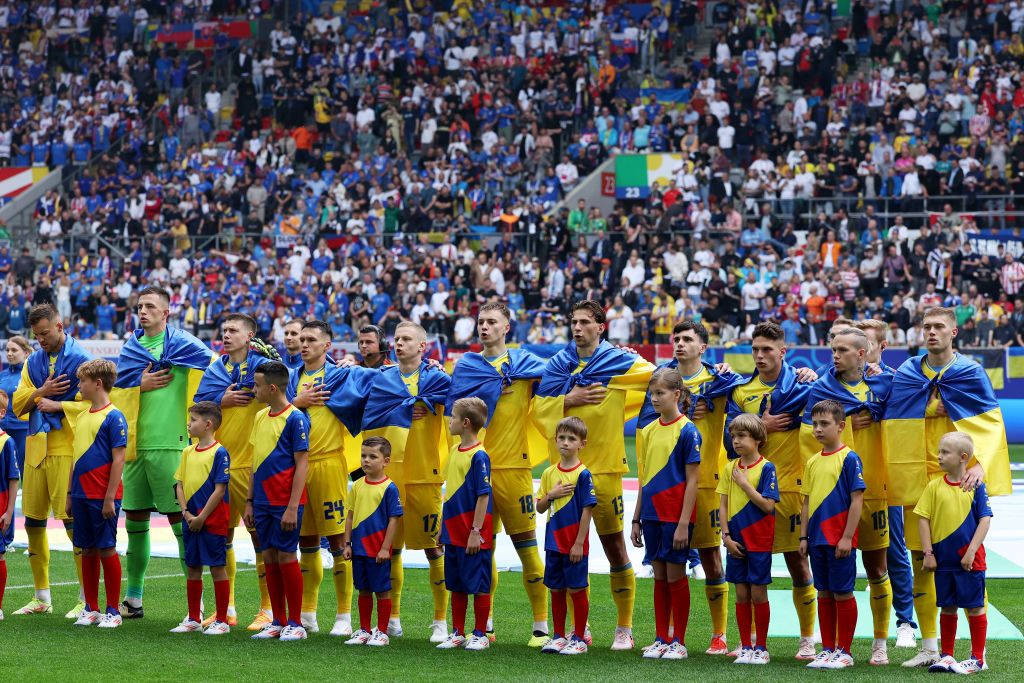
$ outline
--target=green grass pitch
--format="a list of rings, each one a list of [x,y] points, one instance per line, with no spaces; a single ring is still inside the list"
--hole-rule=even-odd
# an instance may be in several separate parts
[[[543,656],[526,646],[531,618],[519,574],[502,573],[496,604],[497,643],[486,652],[438,651],[427,640],[431,606],[426,570],[407,570],[402,610],[405,635],[387,648],[348,647],[327,635],[334,612],[334,589],[328,578],[321,591],[320,620],[322,632],[298,643],[252,642],[243,626],[257,602],[254,572],[239,572],[238,599],[243,625],[224,637],[167,633],[186,613],[183,577],[153,578],[146,585],[146,617],[111,631],[75,628],[62,614],[73,605],[77,591],[71,559],[67,553],[53,553],[51,576],[55,614],[20,618],[10,614],[32,597],[31,578],[27,557],[19,550],[8,553],[9,579],[4,605],[7,616],[0,626],[4,654],[0,660],[3,681],[81,681],[127,679],[142,681],[220,680],[273,681],[327,680],[353,677],[367,681],[423,680],[631,681],[666,676],[708,680],[747,680],[755,673],[724,658],[703,655],[710,628],[701,582],[692,582],[693,603],[687,638],[691,653],[688,661],[642,661],[639,651],[614,653],[608,650],[615,621],[615,610],[608,593],[608,576],[593,575],[591,622],[596,642],[586,657]],[[840,673],[804,671],[802,663],[792,660],[796,639],[768,638],[773,661],[755,674],[764,681],[831,676],[848,680],[926,679],[926,671],[910,671],[897,665],[913,653],[890,647],[890,667],[868,667],[869,641],[854,641],[855,669]],[[994,580],[989,583],[989,598],[1019,627],[1024,627],[1024,580]],[[985,678],[1006,680],[1014,670],[1020,642],[992,641],[987,649],[991,671]],[[640,580],[635,611],[637,647],[653,639],[652,581]],[[149,568],[150,577],[181,573],[177,561],[154,559]],[[730,646],[736,642],[734,619],[730,611]],[[967,643],[959,641],[958,655],[966,652]],[[206,604],[212,607],[212,591],[207,588]],[[787,588],[785,581],[775,581],[774,588]]]

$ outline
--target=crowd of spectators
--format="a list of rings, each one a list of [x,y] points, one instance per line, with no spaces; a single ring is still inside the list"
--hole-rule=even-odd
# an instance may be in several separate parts
[[[884,318],[894,345],[920,345],[919,312],[936,303],[957,308],[963,345],[1021,345],[1024,328],[1024,268],[1016,252],[977,255],[967,235],[1018,226],[1013,199],[1024,194],[1023,2],[853,2],[849,18],[832,16],[829,2],[723,2],[707,8],[714,25],[704,27],[704,5],[686,0],[627,5],[599,0],[521,3],[459,2],[442,14],[433,2],[374,3],[351,15],[299,15],[230,55],[232,77],[192,104],[181,92],[206,62],[154,43],[120,18],[138,2],[86,16],[87,38],[71,36],[82,56],[54,55],[46,27],[77,12],[8,2],[39,23],[0,23],[16,50],[0,69],[18,95],[0,102],[0,158],[3,131],[52,141],[46,162],[53,167],[56,133],[96,130],[95,117],[121,115],[109,128],[109,140],[126,137],[115,155],[92,144],[85,172],[38,202],[38,248],[0,250],[0,330],[23,333],[27,305],[52,299],[81,338],[118,338],[133,325],[133,292],[142,282],[166,284],[173,293],[171,322],[213,339],[222,313],[251,311],[265,336],[279,341],[286,319],[313,316],[328,320],[341,341],[369,322],[391,329],[410,318],[459,347],[474,341],[473,315],[480,302],[501,297],[516,314],[516,342],[566,342],[568,309],[583,297],[603,300],[609,308],[609,338],[633,343],[666,341],[676,319],[700,318],[711,327],[715,343],[742,341],[763,317],[783,321],[789,343],[819,344],[836,316]],[[642,201],[618,203],[609,213],[581,202],[554,210],[609,154],[677,151],[684,161],[675,178]],[[273,3],[184,3],[195,11],[266,13]],[[143,104],[162,105],[155,119],[142,122]]]

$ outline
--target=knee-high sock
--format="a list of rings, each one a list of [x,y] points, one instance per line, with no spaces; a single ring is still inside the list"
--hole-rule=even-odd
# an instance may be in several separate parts
[[[971,656],[980,662],[984,662],[985,651],[987,635],[987,613],[974,616],[968,616],[968,622],[970,630],[971,642]]]
[[[567,596],[566,590],[553,590],[551,593],[552,617],[553,634],[555,638],[566,636]]]
[[[610,585],[613,601],[616,605],[617,615],[617,627],[631,629],[635,596],[636,579],[631,563],[619,567],[612,567],[610,571]]]
[[[664,580],[655,579],[654,584],[654,601],[655,635],[657,639],[663,642],[669,642],[668,631],[671,612],[671,593],[668,582]]]
[[[99,611],[98,596],[98,592],[101,562],[98,555],[83,555],[83,588],[87,609],[91,611]]]
[[[294,626],[301,625],[301,608],[304,582],[300,566],[296,560],[279,565],[283,583],[288,612],[288,623]],[[319,554],[319,547],[316,552]]]
[[[404,570],[401,550],[393,550],[391,562],[391,580],[392,618],[400,618],[400,611],[402,594],[402,590],[404,582]]]
[[[33,581],[36,591],[49,591],[49,564],[50,554],[45,520],[27,519],[25,523],[25,528],[28,538],[29,562],[33,576]]]
[[[260,595],[260,609],[266,612],[272,612],[273,601],[271,591],[269,585],[269,570],[264,560],[261,547],[255,547],[258,584]]]
[[[751,648],[752,604],[749,602],[741,602],[737,601],[735,605],[735,611],[741,646],[744,648]]]
[[[189,618],[194,621],[201,621],[201,605],[203,593],[203,583],[202,579],[187,579],[186,583],[186,587],[188,614]]]
[[[214,587],[216,616],[216,621],[226,622],[228,613],[230,589],[227,579],[218,581],[216,579],[213,583]]]
[[[493,597],[496,593],[498,587],[499,577],[495,554],[492,551],[491,558],[491,590],[489,594],[491,597],[489,604],[489,609],[488,620],[490,623],[492,631],[493,629],[493,616],[494,602]]]
[[[583,639],[589,614],[589,596],[586,590],[581,590],[571,594],[570,595],[573,604],[574,624],[574,633],[578,638]]]
[[[392,602],[390,598],[378,598],[377,602],[378,618],[377,627],[380,632],[386,633],[391,614]]]
[[[547,622],[547,591],[543,583],[544,567],[539,553],[537,539],[513,542],[523,568],[522,578],[524,587],[531,605],[534,623]]]
[[[487,622],[490,611],[491,595],[488,593],[474,595],[474,616],[475,624],[474,631],[476,635],[481,635],[486,632]]]
[[[343,560],[343,550],[335,551],[331,551],[334,562],[332,577],[335,588],[337,604],[336,615],[350,615],[353,591],[352,568],[351,560]]]
[[[76,567],[76,571],[80,587],[82,584],[83,577],[82,574],[82,549],[73,545],[73,554]],[[66,534],[73,544],[73,520],[66,520],[64,523]]]
[[[127,577],[126,598],[142,600],[144,589],[145,576],[150,558],[150,523],[149,519],[138,521],[126,518],[125,526],[128,537],[126,560]]]
[[[674,630],[673,637],[676,642],[685,645],[685,639],[690,609],[690,594],[688,580],[685,576],[679,580],[669,583],[672,610],[673,626]]]
[[[954,656],[958,615],[956,611],[951,613],[941,613],[939,617],[940,623],[940,639],[941,645],[940,654],[943,656]]]
[[[319,545],[314,546],[300,547],[299,563],[302,576],[302,587],[301,612],[316,613],[318,605],[319,590],[323,577],[323,568]]]
[[[793,601],[797,612],[800,627],[801,637],[812,637],[814,632],[817,592],[812,583],[805,586],[794,586],[792,590]]]
[[[709,608],[712,625],[712,634],[725,636],[727,628],[729,593],[729,586],[724,577],[716,581],[707,580],[705,587],[705,593]]]
[[[871,607],[874,635],[874,639],[884,639],[888,638],[889,622],[889,616],[892,609],[893,596],[889,575],[885,574],[877,579],[869,579],[869,591],[871,598]]]
[[[283,582],[283,577],[280,569],[280,565],[276,563],[265,563],[265,574],[273,616],[273,622],[281,626],[287,625],[287,616],[285,592]]]
[[[825,650],[834,651],[836,647],[837,629],[837,619],[836,602],[834,598],[830,596],[828,597],[818,596],[817,600],[818,604],[818,617],[823,649]]]
[[[373,629],[371,623],[373,607],[373,595],[369,593],[360,593],[357,600],[358,605],[360,629],[369,632]],[[386,624],[383,632],[386,632]]]
[[[233,543],[228,543],[226,547],[225,564],[225,569],[227,576],[228,604],[232,608],[235,604],[235,583],[237,571],[237,562]]]
[[[0,558],[0,610],[2,610],[3,601],[7,578],[7,565],[5,559]]]
[[[448,606],[448,592],[445,585],[444,574],[444,555],[434,558],[428,559],[429,565],[429,576],[430,584],[433,600],[434,612],[433,619],[436,621],[442,621],[446,619]]]
[[[923,639],[935,639],[937,635],[937,629],[938,609],[936,605],[936,597],[934,579],[934,573],[923,571],[923,557],[921,553],[915,552],[912,559],[913,565],[913,583],[914,605]]]
[[[182,520],[170,524],[172,531],[175,535],[178,546],[179,558],[183,574],[187,576],[188,570],[185,561],[185,552],[183,538]]]
[[[466,613],[468,605],[468,595],[465,593],[452,593],[451,599],[452,613],[453,632],[458,634],[465,635],[465,627]]]
[[[770,603],[767,601],[763,603],[754,603],[753,607],[756,630],[756,646],[760,648],[766,648],[767,635],[769,631],[770,617]]]
[[[851,596],[848,600],[835,600],[837,623],[837,647],[847,653],[851,653],[852,642],[854,635],[858,614],[856,599]]]

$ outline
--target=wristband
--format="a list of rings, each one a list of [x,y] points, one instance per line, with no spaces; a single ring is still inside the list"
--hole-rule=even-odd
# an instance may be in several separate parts
[[[923,555],[926,556],[934,556],[934,552],[932,551],[923,551]]]
[[[635,525],[640,525],[642,524],[640,520],[632,520],[632,524]]]
[[[482,534],[482,528],[480,527],[473,526],[472,528],[471,526],[471,531],[474,531]]]
[[[806,536],[800,536],[799,539],[801,541],[808,541],[810,537]]]
[[[249,503],[253,503],[254,502],[254,498],[248,498],[245,500]]]
[[[731,536],[731,534],[727,532],[726,533],[722,533],[722,537],[725,538],[730,538]]]
[[[353,545],[352,541],[348,541],[344,543],[346,547],[353,547]]]

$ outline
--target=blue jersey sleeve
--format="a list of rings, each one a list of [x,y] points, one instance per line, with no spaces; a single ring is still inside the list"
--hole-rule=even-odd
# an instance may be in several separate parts
[[[985,517],[994,517],[991,507],[985,484],[981,483],[974,493],[974,499],[972,505],[972,514],[976,522]]]
[[[303,452],[309,450],[309,438],[310,424],[308,418],[301,412],[296,409],[289,417],[287,428],[290,432],[291,453]]]
[[[388,517],[402,517],[404,514],[400,499],[398,487],[394,482],[390,482],[385,492],[383,501],[385,512]]]
[[[683,465],[682,469],[684,478],[686,465],[697,464],[701,463],[700,452],[701,445],[702,443],[701,436],[695,425],[692,422],[685,425],[681,431],[672,455],[673,458],[681,458]]]
[[[592,476],[589,470],[584,469],[580,474],[577,480],[576,487],[572,495],[578,498],[580,507],[583,508],[596,506],[597,501],[595,489]]]
[[[862,491],[866,489],[866,485],[864,481],[861,461],[859,457],[854,451],[850,451],[845,458],[840,476],[840,484],[847,492],[852,493],[858,491]]]
[[[767,461],[762,468],[758,485],[757,492],[765,498],[778,502],[780,498],[778,487],[776,469],[773,463]]]
[[[103,427],[106,431],[111,449],[117,448],[126,447],[128,443],[128,427],[127,422],[123,414],[117,410],[112,410],[105,419]]]
[[[213,465],[214,479],[214,484],[228,484],[230,480],[230,462],[227,450],[222,446],[219,447],[215,456]]]
[[[17,456],[14,439],[8,438],[0,454],[3,461],[1,471],[6,473],[6,478],[8,481],[14,479],[21,479],[21,474],[18,467],[17,460]]]
[[[491,467],[489,457],[485,451],[481,449],[474,454],[467,478],[470,481],[472,494],[477,497],[491,493],[490,472]]]

